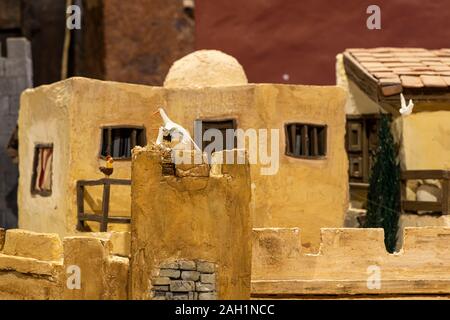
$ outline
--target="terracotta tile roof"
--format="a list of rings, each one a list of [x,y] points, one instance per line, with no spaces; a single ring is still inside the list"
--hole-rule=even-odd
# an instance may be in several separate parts
[[[358,74],[357,69],[368,75],[368,79],[377,83],[381,90],[382,95],[387,96],[400,93],[405,89],[412,88],[410,89],[429,88],[450,89],[450,49],[429,50],[420,48],[373,48],[369,49],[357,48],[352,49],[347,49],[344,54],[344,58],[346,58],[346,71],[348,72],[350,67],[353,71],[352,74]]]

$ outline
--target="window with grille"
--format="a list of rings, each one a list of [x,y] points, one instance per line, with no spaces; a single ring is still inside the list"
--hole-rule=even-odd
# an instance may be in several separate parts
[[[102,130],[102,136],[101,157],[105,157],[109,155],[115,160],[119,160],[121,159],[126,160],[131,159],[131,151],[134,147],[139,146],[145,146],[146,142],[145,129],[142,127],[103,127]]]
[[[52,191],[52,179],[53,157],[53,144],[40,144],[35,147],[34,159],[33,164],[33,170],[32,183],[31,190],[32,194],[38,194],[42,196],[50,196]]]
[[[327,127],[323,125],[306,124],[298,123],[290,123],[285,126],[286,142],[286,155],[299,158],[318,159],[324,158],[326,156],[327,140]]]
[[[228,143],[232,147],[228,147],[227,143],[226,138],[226,130],[231,129],[236,130],[236,120],[232,119],[226,119],[222,120],[196,120],[195,123],[196,128],[195,129],[196,134],[201,132],[202,142],[202,146],[198,146],[204,151],[207,146],[214,141],[204,141],[203,138],[206,131],[210,129],[215,129],[219,130],[222,134],[223,140],[223,149],[231,149],[236,148],[237,144],[237,140],[234,136],[233,141],[229,142]],[[216,152],[221,150],[213,150]],[[199,130],[201,126],[201,131]]]

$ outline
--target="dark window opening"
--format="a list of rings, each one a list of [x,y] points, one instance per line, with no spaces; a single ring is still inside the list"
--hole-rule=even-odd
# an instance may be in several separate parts
[[[52,191],[52,187],[53,151],[53,144],[38,144],[35,148],[33,166],[33,170],[31,190],[31,194],[37,194],[43,196],[50,196]]]
[[[346,147],[349,159],[349,174],[350,182],[364,183],[368,183],[373,163],[374,157],[378,147],[378,138],[379,122],[380,116],[377,114],[366,114],[368,115],[357,116],[351,115],[347,116]]]
[[[295,123],[285,125],[286,143],[286,155],[301,158],[319,159],[326,156],[327,140],[327,127],[323,125],[318,125]]]
[[[108,127],[102,129],[102,140],[101,157],[105,157],[109,155],[114,159],[131,159],[131,151],[134,147],[139,146],[145,146],[146,142],[145,129],[141,127]]]
[[[216,129],[220,131],[222,135],[223,141],[223,148],[220,150],[214,150],[214,152],[221,151],[229,149],[233,149],[237,147],[237,139],[234,135],[232,141],[227,142],[227,137],[226,130],[231,129],[236,130],[236,119],[228,119],[224,120],[196,120],[196,126],[200,126],[201,124],[201,136],[202,146],[198,146],[204,151],[206,147],[210,144],[214,142],[214,138],[212,138],[212,141],[204,141],[203,138],[206,131],[210,129]],[[200,132],[197,127],[195,133]]]

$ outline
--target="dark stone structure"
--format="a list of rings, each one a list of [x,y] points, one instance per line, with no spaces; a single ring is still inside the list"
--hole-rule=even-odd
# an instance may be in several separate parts
[[[22,91],[32,86],[32,70],[31,51],[29,42],[24,38],[11,38],[6,40],[6,47],[7,57],[0,56],[0,117],[1,121],[0,132],[0,145],[1,149],[0,156],[0,227],[7,228],[12,228],[17,227],[17,196],[18,174],[17,164],[14,163],[6,151],[6,149],[11,140],[11,136],[17,125],[20,95]]]

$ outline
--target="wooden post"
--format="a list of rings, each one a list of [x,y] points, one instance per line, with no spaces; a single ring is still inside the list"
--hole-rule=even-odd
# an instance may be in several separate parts
[[[109,211],[110,191],[110,185],[109,181],[105,181],[103,192],[102,209],[102,219],[100,229],[101,232],[107,232],[108,222]]]
[[[299,154],[295,154],[296,138],[296,130],[297,132],[296,126],[295,124],[291,124],[290,129],[290,138],[291,146],[290,144],[291,149],[288,151],[292,154],[296,155],[300,155],[300,152]]]
[[[319,156],[319,141],[318,136],[317,127],[313,127],[312,134],[312,155],[315,156]]]
[[[137,142],[137,130],[135,129],[133,129],[131,135],[131,148],[132,150],[135,146],[136,148]]]
[[[77,187],[76,185],[77,193],[77,220],[78,218],[77,226],[77,230],[79,231],[83,231],[85,226],[83,221],[82,219],[84,215],[84,186],[79,182],[77,182]]]
[[[303,124],[301,133],[302,143],[302,155],[305,156],[309,156],[309,149],[308,145],[309,143],[308,130],[308,126]]]

